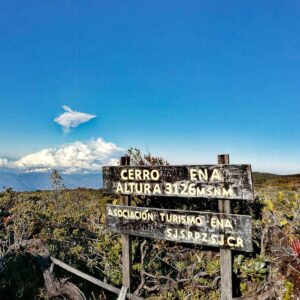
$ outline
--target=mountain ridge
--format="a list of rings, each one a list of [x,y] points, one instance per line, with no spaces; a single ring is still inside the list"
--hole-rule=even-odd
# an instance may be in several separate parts
[[[12,188],[13,190],[20,191],[50,190],[51,188],[51,172],[34,172],[26,173],[12,172],[5,170],[0,170],[0,188],[6,189],[7,188]],[[63,183],[66,188],[71,189],[82,187],[96,189],[102,188],[102,173],[101,172],[97,173],[67,174],[61,174],[62,180],[63,178]]]
[[[51,173],[47,172],[43,173],[39,172],[24,173],[7,170],[0,170],[0,188],[4,189],[11,188],[17,191],[24,191],[47,190],[51,190]],[[99,173],[87,173],[65,174],[61,174],[65,187],[69,189],[81,188],[102,189],[102,173],[100,170]],[[255,186],[266,185],[274,186],[281,185],[296,185],[300,187],[300,174],[283,175],[261,172],[253,172],[253,181]]]

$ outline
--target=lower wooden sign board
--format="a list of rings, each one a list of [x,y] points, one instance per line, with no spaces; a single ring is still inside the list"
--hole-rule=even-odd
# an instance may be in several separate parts
[[[252,217],[244,215],[227,214],[204,212],[162,209],[126,206],[112,205],[106,204],[106,224],[109,229],[117,233],[179,242],[196,244],[215,247],[252,252]]]

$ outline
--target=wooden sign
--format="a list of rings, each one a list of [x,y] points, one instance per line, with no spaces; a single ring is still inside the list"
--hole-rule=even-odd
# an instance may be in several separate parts
[[[214,247],[227,248],[249,252],[252,252],[252,219],[250,216],[242,215],[226,214],[203,212],[176,210],[121,206],[113,205],[106,205],[106,224],[110,230],[118,233],[179,242],[190,243]]]
[[[113,194],[158,196],[211,198],[220,199],[232,199],[253,200],[253,186],[250,165],[199,165],[197,166],[107,166],[103,167],[103,175],[104,189]]]

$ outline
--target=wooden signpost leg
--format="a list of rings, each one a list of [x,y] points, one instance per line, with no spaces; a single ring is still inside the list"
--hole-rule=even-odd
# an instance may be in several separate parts
[[[121,240],[122,238],[122,283],[123,287],[127,288],[127,292],[130,292],[131,282],[131,251],[132,249],[131,244],[131,240],[129,235],[122,235]],[[130,157],[126,156],[122,157],[121,156],[120,165],[130,165]],[[122,205],[129,206],[130,206],[130,196],[122,196]]]
[[[221,282],[221,300],[231,300],[232,298],[232,253],[230,249],[222,249],[221,247],[220,252],[220,260]],[[229,214],[230,212],[230,200],[220,200],[218,201],[219,211],[220,213],[224,213]],[[230,155],[227,154],[223,155],[218,155],[218,164],[229,164],[229,156]]]

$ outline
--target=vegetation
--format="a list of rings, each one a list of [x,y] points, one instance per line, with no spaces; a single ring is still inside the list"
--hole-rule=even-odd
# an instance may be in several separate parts
[[[121,286],[121,237],[106,230],[104,211],[106,203],[120,204],[120,199],[104,194],[101,190],[82,189],[70,190],[65,189],[58,171],[53,171],[51,175],[54,190],[18,193],[8,188],[0,194],[0,211],[1,219],[0,242],[0,299],[47,299],[42,278],[31,275],[35,272],[34,263],[26,260],[24,255],[11,256],[15,248],[23,242],[35,238],[40,239],[47,247],[53,256],[82,271],[116,286]],[[236,213],[251,214],[254,221],[253,228],[254,252],[250,254],[236,252],[234,256],[234,281],[235,295],[244,297],[259,296],[263,299],[297,299],[300,295],[300,260],[295,241],[300,240],[300,187],[299,176],[284,179],[265,175],[255,174],[258,194],[255,202],[249,206],[239,202],[232,203],[232,211]],[[133,292],[148,299],[219,299],[220,270],[218,252],[192,245],[138,238],[134,237],[133,242]],[[200,202],[183,200],[179,204],[172,199],[147,198],[133,197],[133,205],[200,210],[217,210],[217,203],[213,201]],[[114,299],[114,296],[81,279],[55,267],[56,278],[67,278],[85,294],[86,299]],[[167,164],[165,159],[142,154],[138,149],[130,149],[131,164],[148,164],[152,165]]]

